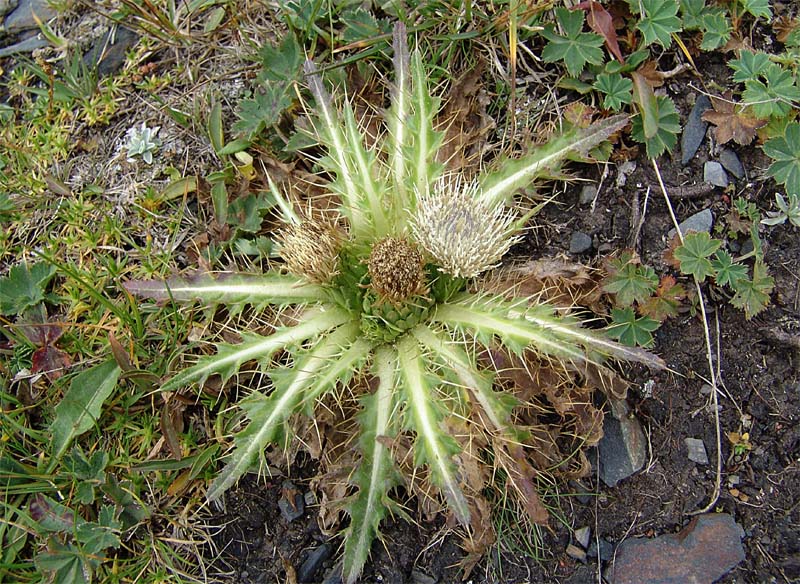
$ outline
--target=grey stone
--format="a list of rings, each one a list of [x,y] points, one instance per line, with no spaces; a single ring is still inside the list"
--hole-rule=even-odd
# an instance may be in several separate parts
[[[737,154],[732,149],[724,148],[720,150],[718,157],[719,161],[725,169],[738,179],[741,179],[745,177],[745,170]]]
[[[0,0],[0,17],[2,17],[9,13],[13,10],[18,6],[18,0]]]
[[[572,254],[580,254],[590,250],[592,247],[592,237],[580,231],[574,231],[570,239],[569,252]]]
[[[603,426],[603,436],[597,446],[599,454],[599,474],[602,481],[609,487],[614,487],[622,480],[630,476],[641,469],[644,465],[647,453],[646,447],[647,443],[642,429],[637,419],[629,415],[630,410],[625,400],[611,399],[611,415],[606,415]]]
[[[713,226],[713,215],[710,209],[704,209],[704,210],[689,217],[678,225],[685,236],[690,231],[703,232],[701,231],[710,232]],[[668,234],[668,238],[671,239],[676,234],[676,230],[673,227]]]
[[[708,123],[702,120],[702,115],[706,110],[711,109],[712,105],[710,99],[704,95],[700,95],[697,99],[692,109],[688,118],[681,137],[682,164],[686,166],[694,156],[702,143],[708,127]]]
[[[341,560],[327,573],[324,580],[322,584],[343,584],[343,568]]]
[[[302,564],[300,568],[297,572],[297,578],[300,583],[304,583],[314,582],[316,573],[321,567],[324,561],[330,557],[332,550],[330,544],[325,543],[309,552],[306,559]]]
[[[572,544],[569,544],[566,549],[567,555],[573,558],[585,563],[587,555],[585,551],[579,547]]]
[[[654,539],[640,538],[627,539],[618,546],[613,566],[606,570],[605,577],[612,584],[711,584],[719,579],[746,558],[741,541],[744,532],[731,516],[726,514],[705,514],[696,517],[680,533],[663,535]]]
[[[84,55],[83,60],[88,67],[97,67],[97,72],[100,77],[115,73],[124,64],[127,51],[138,41],[139,37],[135,32],[123,27],[118,27],[113,32],[109,31],[95,42],[94,46]]]
[[[693,438],[687,438],[684,440],[687,447],[689,460],[690,460],[696,463],[705,465],[709,463],[708,457],[704,443],[702,440]]]
[[[600,561],[608,561],[612,559],[614,553],[615,547],[611,542],[603,538],[598,541],[600,542],[598,555],[598,547],[596,539],[592,541],[587,552],[587,556],[591,558],[599,558]]]
[[[418,570],[412,570],[411,575],[412,584],[436,584],[438,580]]]
[[[594,498],[595,493],[589,490],[579,482],[574,480],[569,481],[570,488],[574,490],[575,497],[581,504],[585,505],[590,503]]]
[[[749,254],[754,251],[754,246],[752,238],[747,238],[742,244],[739,251],[740,255],[745,255]]]
[[[56,16],[56,12],[50,5],[47,0],[19,0],[19,3],[15,10],[8,14],[0,29],[0,31],[10,34],[14,34],[28,30],[33,30],[39,28],[39,26],[34,18],[34,13],[40,21],[47,21]]]
[[[618,188],[624,187],[627,182],[627,177],[635,171],[637,167],[636,161],[629,160],[624,162],[618,166],[618,172],[617,177],[615,183]]]
[[[711,161],[707,161],[704,165],[704,181],[717,187],[721,187],[723,188],[728,186],[729,182],[727,175],[723,167],[719,162]]]
[[[579,204],[584,205],[591,203],[594,199],[597,194],[597,187],[591,184],[589,185],[585,185],[582,189],[579,196]]]
[[[10,55],[22,53],[29,53],[35,50],[50,45],[47,40],[36,35],[34,35],[18,42],[0,49],[0,58],[6,57]]]
[[[573,534],[575,541],[579,543],[583,548],[587,548],[589,544],[589,539],[591,534],[591,530],[589,526],[585,526],[576,530],[575,530]]]
[[[282,485],[283,494],[278,503],[279,508],[284,518],[289,522],[296,520],[304,514],[305,508],[304,498],[302,494],[291,481],[285,480]]]

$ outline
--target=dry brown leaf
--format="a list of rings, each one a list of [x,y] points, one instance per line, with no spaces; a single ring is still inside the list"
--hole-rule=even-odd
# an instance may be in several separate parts
[[[657,69],[656,61],[648,60],[635,71],[644,78],[648,85],[649,85],[653,88],[658,88],[664,85],[664,74]]]
[[[719,144],[724,144],[733,139],[737,144],[744,145],[750,144],[757,134],[757,130],[767,124],[767,120],[762,120],[745,114],[743,108],[728,98],[711,97],[711,101],[714,109],[705,111],[702,115],[702,119],[714,125],[715,138]]]
[[[772,28],[776,35],[776,40],[782,43],[785,43],[789,35],[800,26],[800,21],[787,15],[783,15],[774,20],[772,24]]]

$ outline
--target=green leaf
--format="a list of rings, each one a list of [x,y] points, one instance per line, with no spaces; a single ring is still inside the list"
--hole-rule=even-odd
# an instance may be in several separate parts
[[[491,207],[503,201],[510,201],[517,190],[527,187],[539,176],[558,171],[565,160],[586,157],[590,151],[628,123],[629,119],[627,115],[618,115],[600,121],[585,129],[573,128],[558,136],[551,137],[546,144],[532,148],[526,156],[518,159],[505,159],[495,171],[485,175],[481,183],[481,198]]]
[[[779,211],[768,211],[768,217],[761,220],[761,224],[772,225],[776,225],[785,223],[787,219],[796,227],[800,227],[800,195],[788,194],[788,202],[780,193],[776,193],[775,197],[776,205]]]
[[[632,137],[637,141],[645,143],[648,157],[656,158],[666,151],[673,151],[677,141],[677,136],[681,129],[679,115],[671,98],[659,95],[656,99],[657,106],[656,110],[657,120],[655,124],[656,132],[652,137],[646,137],[644,124],[645,116],[648,110],[642,110],[632,119]]]
[[[703,27],[703,18],[704,14],[707,10],[704,0],[680,0],[680,6],[684,30],[689,31],[698,30]]]
[[[772,12],[769,4],[769,0],[740,0],[741,3],[745,10],[756,18],[761,18],[768,19],[772,18]]]
[[[212,107],[208,120],[207,127],[207,132],[213,149],[218,156],[225,144],[224,133],[222,126],[222,107],[220,102],[216,102]]]
[[[684,274],[693,276],[701,283],[706,277],[716,275],[710,257],[722,246],[722,240],[712,239],[708,232],[690,232],[684,236],[683,244],[675,249],[674,256],[680,263],[680,271]]]
[[[587,63],[598,64],[603,63],[603,53],[600,47],[605,43],[603,39],[599,34],[582,32],[584,21],[584,13],[580,10],[572,11],[566,8],[555,8],[556,17],[566,36],[557,35],[554,25],[549,25],[540,33],[549,41],[542,52],[542,57],[545,62],[551,63],[563,60],[569,73],[573,77],[578,77]]]
[[[24,262],[11,268],[8,274],[0,279],[0,314],[7,315],[19,315],[29,308],[36,305],[45,300],[45,288],[56,272],[55,266],[45,263],[37,263],[30,267]]]
[[[102,412],[102,405],[115,389],[121,370],[113,359],[93,367],[79,374],[72,379],[69,390],[55,409],[56,417],[50,428],[53,440],[50,469],[54,468],[74,438],[94,427]]]
[[[356,582],[368,557],[372,542],[378,534],[380,523],[386,515],[388,490],[399,483],[398,474],[394,471],[391,452],[379,438],[384,437],[390,438],[396,435],[395,420],[397,373],[397,357],[394,350],[384,346],[375,352],[374,372],[380,381],[373,395],[364,396],[361,401],[363,408],[359,417],[360,429],[359,447],[362,455],[353,479],[359,490],[347,507],[347,511],[351,518],[350,524],[346,532],[343,560],[343,579],[348,584]]]
[[[261,60],[262,70],[260,78],[267,81],[280,82],[294,81],[300,78],[303,62],[305,58],[304,51],[293,34],[289,33],[284,38],[280,45],[276,47],[266,44],[262,46],[258,53]]]
[[[765,153],[774,161],[767,170],[767,174],[775,179],[775,181],[786,186],[787,193],[800,194],[800,124],[793,122],[786,127],[784,135],[773,138],[767,141],[762,148]]]
[[[747,267],[742,264],[734,262],[732,257],[725,250],[718,250],[715,255],[714,260],[711,261],[712,269],[716,272],[715,277],[716,283],[721,286],[728,285],[735,289],[739,281],[747,278]]]
[[[601,73],[598,76],[596,81],[592,87],[605,94],[603,103],[603,107],[617,112],[623,105],[631,103],[631,93],[633,86],[632,81],[623,77],[618,73],[609,74]]]
[[[749,80],[754,80],[765,73],[772,64],[768,56],[762,52],[741,51],[738,59],[729,60],[728,65],[734,70],[733,81],[743,83]]]
[[[778,117],[783,117],[789,114],[793,107],[793,102],[800,101],[800,89],[795,84],[794,76],[776,64],[770,63],[762,75],[764,81],[757,79],[749,79],[745,81],[745,90],[741,96],[752,108],[754,114],[759,118]]]
[[[224,469],[211,485],[206,495],[208,500],[216,500],[262,457],[267,445],[277,441],[283,433],[283,426],[311,391],[321,392],[331,388],[338,380],[337,376],[329,377],[325,374],[332,368],[337,368],[337,357],[345,346],[352,342],[358,332],[358,324],[349,323],[317,341],[312,347],[299,353],[292,367],[269,371],[274,387],[272,392],[268,397],[256,390],[240,403],[250,422],[235,438],[235,449]],[[284,330],[283,337],[294,336],[296,341],[318,335],[342,318],[329,319],[330,311],[304,323],[307,330],[297,333],[303,324]],[[286,346],[286,338],[274,340],[281,332],[262,340],[256,351],[242,360],[242,356],[237,357],[237,371],[243,361],[255,359],[263,360],[265,354],[271,354],[281,345]],[[330,383],[327,387],[313,388],[320,379],[327,379]],[[352,370],[336,369],[341,373],[351,374]],[[253,351],[246,340],[247,351]]]
[[[453,458],[460,450],[458,443],[440,427],[442,416],[439,410],[439,399],[435,393],[435,385],[438,380],[430,378],[425,366],[418,342],[412,335],[403,335],[397,343],[398,365],[400,373],[400,384],[404,393],[407,406],[406,418],[407,426],[416,433],[414,445],[415,465],[428,464],[433,482],[442,492],[450,508],[462,525],[468,525],[470,521],[470,513],[468,505],[460,486],[456,466]]]
[[[737,281],[736,285],[731,287],[736,291],[734,297],[730,301],[732,305],[743,310],[747,319],[764,310],[769,303],[770,298],[769,295],[772,291],[774,287],[774,279],[768,275],[767,267],[762,261],[756,261],[754,264],[752,280],[746,278]]]
[[[602,287],[603,290],[616,295],[616,304],[623,306],[629,306],[636,302],[642,303],[651,296],[658,286],[659,279],[652,268],[631,261],[630,254],[609,262],[612,272]]]
[[[702,23],[703,29],[703,35],[701,45],[701,49],[705,51],[712,51],[726,44],[730,38],[732,30],[729,19],[723,14],[719,12],[715,12],[704,15]]]
[[[293,104],[293,94],[290,90],[289,84],[282,82],[270,82],[265,84],[262,92],[256,92],[252,98],[244,99],[239,103],[236,112],[240,119],[234,123],[232,129],[251,141],[266,128],[277,124],[283,112]]]
[[[654,344],[654,339],[652,333],[659,328],[660,324],[658,321],[646,316],[637,318],[633,309],[629,307],[622,309],[612,309],[612,323],[607,330],[609,336],[618,340],[622,343],[629,346],[639,346],[647,348]]]
[[[657,42],[665,48],[670,47],[673,34],[681,31],[681,20],[677,17],[678,7],[676,0],[640,0],[644,11],[636,28],[642,32],[644,46]]]

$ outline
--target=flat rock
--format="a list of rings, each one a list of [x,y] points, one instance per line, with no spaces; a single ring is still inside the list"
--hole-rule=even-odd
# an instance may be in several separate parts
[[[18,4],[18,0],[0,0],[0,17],[4,16],[16,8]]]
[[[680,533],[663,535],[654,539],[634,538],[622,542],[617,548],[614,563],[604,574],[611,584],[712,584],[746,558],[741,541],[744,532],[731,516],[726,514],[706,514],[695,517]]]
[[[569,544],[566,549],[566,554],[574,559],[579,560],[577,561],[585,562],[587,556],[585,551],[581,548],[572,544]]]
[[[575,541],[581,545],[584,549],[588,547],[589,543],[589,539],[591,534],[591,529],[587,526],[580,528],[575,530],[573,534]]]
[[[699,95],[690,113],[683,131],[681,138],[682,165],[687,165],[692,158],[694,157],[706,134],[708,123],[702,120],[702,115],[706,110],[711,109],[712,105],[710,99],[704,95]]]
[[[6,16],[5,20],[0,28],[0,32],[4,32],[8,34],[14,34],[28,30],[38,29],[39,26],[34,18],[34,14],[41,21],[47,21],[56,16],[56,11],[52,8],[47,0],[19,0],[17,7]]]
[[[709,462],[705,446],[702,440],[694,438],[687,438],[684,440],[687,447],[689,460],[699,464],[708,464]]]
[[[599,540],[599,554],[596,540],[592,541],[587,552],[587,556],[591,558],[599,558],[600,561],[609,561],[613,556],[615,548],[613,544],[606,539],[604,538]]]
[[[305,560],[297,572],[297,578],[299,583],[308,583],[316,581],[315,576],[325,560],[331,555],[332,549],[330,544],[325,543],[314,549],[309,552]]]
[[[681,231],[684,235],[690,231],[703,232],[701,231],[710,232],[713,226],[713,215],[710,209],[705,209],[689,217],[679,224]],[[668,234],[668,238],[671,239],[676,234],[676,230],[673,227]]]
[[[704,182],[711,184],[717,187],[727,187],[729,183],[728,177],[723,167],[719,162],[711,161],[707,161],[704,165]]]
[[[110,31],[97,40],[94,45],[83,57],[84,64],[90,67],[97,67],[98,75],[102,77],[115,73],[124,63],[127,51],[139,40],[139,35],[129,29],[122,27],[117,27],[112,38]]]
[[[580,231],[574,231],[570,239],[569,252],[572,254],[580,254],[589,251],[592,247],[592,237]]]
[[[282,485],[282,495],[278,502],[279,509],[287,522],[294,521],[303,515],[305,510],[305,504],[303,495],[291,481],[285,480]]]
[[[6,47],[0,48],[0,58],[6,57],[10,55],[21,53],[29,53],[35,50],[49,45],[49,43],[46,39],[38,37],[40,35],[34,35]]]
[[[612,415],[605,415],[603,428],[604,434],[597,447],[599,454],[599,474],[602,481],[609,487],[614,487],[622,480],[630,476],[641,469],[644,465],[647,453],[646,447],[647,443],[640,424],[636,418],[630,416],[630,410],[625,400],[610,400]]]
[[[719,161],[724,168],[726,170],[739,180],[745,177],[745,170],[737,154],[732,149],[724,148],[720,150],[718,157]]]

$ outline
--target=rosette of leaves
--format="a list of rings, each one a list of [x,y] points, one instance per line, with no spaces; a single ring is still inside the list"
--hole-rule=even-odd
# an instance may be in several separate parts
[[[481,291],[477,277],[497,264],[515,241],[522,222],[512,210],[513,194],[540,176],[552,175],[566,159],[579,159],[627,123],[627,116],[618,116],[555,136],[520,159],[506,160],[474,180],[446,174],[435,158],[443,137],[433,126],[439,102],[431,96],[421,55],[408,53],[403,25],[396,26],[393,45],[395,78],[384,138],[376,147],[368,146],[349,102],[337,107],[312,62],[305,65],[309,87],[315,101],[313,131],[326,153],[317,161],[332,178],[328,189],[339,198],[339,218],[326,220],[298,213],[272,184],[286,223],[278,235],[283,267],[260,275],[231,274],[126,283],[128,291],[152,299],[223,304],[232,312],[248,304],[256,310],[270,307],[281,315],[273,332],[265,336],[241,331],[242,343],[218,345],[217,351],[163,383],[161,391],[174,391],[217,375],[227,382],[248,363],[256,362],[272,381],[268,387],[255,389],[239,403],[249,422],[236,436],[227,464],[206,493],[210,500],[217,499],[245,473],[263,462],[269,444],[284,444],[297,413],[315,414],[315,405],[332,395],[339,411],[355,411],[349,423],[357,428],[357,455],[347,498],[341,501],[351,520],[344,533],[344,580],[356,581],[388,510],[403,512],[389,493],[404,479],[390,445],[402,441],[411,444],[413,468],[425,474],[457,521],[467,526],[471,519],[455,431],[467,418],[480,420],[486,433],[515,451],[526,438],[525,430],[514,426],[515,397],[495,388],[496,370],[485,349],[498,347],[518,356],[532,352],[545,359],[587,366],[608,357],[640,361],[659,368],[664,363],[647,352],[619,345],[534,297]]]

